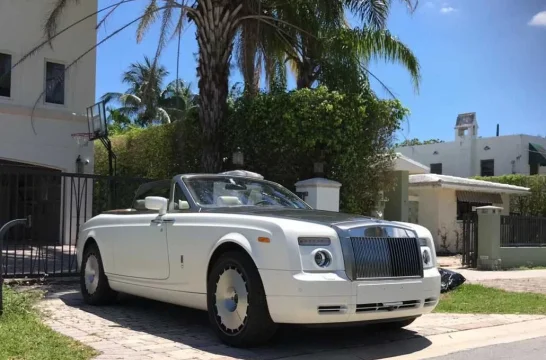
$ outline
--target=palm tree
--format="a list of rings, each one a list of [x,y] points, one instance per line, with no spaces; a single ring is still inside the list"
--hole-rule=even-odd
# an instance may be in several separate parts
[[[135,119],[135,122],[141,126],[147,125],[157,121],[171,123],[169,114],[159,104],[163,79],[168,75],[168,71],[162,66],[154,66],[152,61],[146,56],[143,63],[138,62],[130,64],[129,69],[123,73],[122,82],[129,86],[128,90],[124,93],[118,93],[110,92],[103,95],[101,99],[107,103],[114,100],[118,102],[123,106],[119,108],[120,112]]]
[[[153,64],[152,60],[145,56],[143,63],[138,62],[130,64],[128,70],[123,73],[122,82],[130,86],[125,93],[108,92],[100,98],[107,103],[115,100],[122,105],[117,109],[120,113],[133,118],[135,123],[140,126],[146,126],[153,123],[170,123],[177,120],[182,120],[186,115],[188,111],[196,107],[196,97],[192,94],[190,85],[179,79],[173,81],[163,88],[163,81],[170,73],[162,66]]]
[[[263,68],[268,81],[281,77],[286,70],[284,63],[288,62],[296,78],[297,88],[311,88],[315,82],[325,83],[324,71],[330,71],[335,59],[336,67],[335,72],[346,71],[345,75],[352,79],[367,80],[368,74],[366,66],[371,58],[400,63],[407,69],[411,76],[414,86],[418,89],[420,74],[418,61],[410,50],[401,42],[384,29],[386,19],[391,1],[353,1],[315,0],[313,1],[287,2],[273,11],[286,22],[280,25],[281,30],[274,34],[268,26],[260,28],[248,26],[242,27],[237,36],[237,60],[245,81],[245,89],[248,94],[253,94],[258,90],[259,78]],[[347,9],[354,10],[361,15],[365,25],[363,29],[351,29],[344,15]],[[417,4],[409,0],[402,0],[412,12]],[[285,24],[293,24],[297,26],[289,26]]]
[[[268,27],[277,38],[284,39],[285,35],[280,25],[293,28],[295,23],[291,23],[285,20],[284,13],[287,4],[292,2],[284,0],[193,0],[148,0],[148,4],[142,16],[117,30],[120,31],[136,21],[140,20],[137,32],[137,40],[141,40],[146,31],[154,21],[160,19],[161,25],[157,51],[153,63],[153,68],[157,64],[157,60],[170,37],[179,32],[189,19],[195,24],[199,58],[197,72],[199,79],[199,117],[201,125],[203,141],[202,163],[203,171],[216,172],[221,169],[222,161],[220,154],[220,145],[222,141],[221,124],[227,113],[228,84],[230,71],[230,62],[237,33],[244,26],[254,25],[255,29]],[[299,0],[298,3],[320,4],[326,9],[333,9],[339,14],[339,7],[349,10],[361,18],[364,23],[383,28],[389,11],[391,0]],[[58,21],[66,7],[72,4],[78,4],[81,0],[56,0],[45,24],[45,32],[49,41],[56,35]],[[123,0],[118,2],[109,14],[120,5],[129,1]],[[413,6],[413,0],[401,0],[404,2]],[[176,24],[173,31],[173,19]],[[148,99],[141,99],[145,103]]]

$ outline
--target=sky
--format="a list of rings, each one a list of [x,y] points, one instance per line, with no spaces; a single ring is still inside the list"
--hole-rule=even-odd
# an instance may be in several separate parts
[[[416,11],[411,15],[401,1],[394,1],[388,24],[389,31],[411,48],[420,62],[422,79],[419,91],[414,90],[408,73],[398,64],[372,63],[369,70],[389,87],[411,114],[404,122],[397,136],[399,140],[418,138],[422,140],[436,138],[447,141],[454,140],[454,127],[457,114],[476,111],[480,137],[494,136],[499,123],[501,135],[522,134],[546,136],[546,0],[420,0]],[[154,57],[157,45],[158,27],[154,25],[140,44],[135,43],[136,26],[131,26],[98,47],[96,97],[111,91],[122,92],[127,88],[121,81],[121,75],[132,62],[141,61],[145,55]],[[194,28],[188,26],[182,38],[179,64],[180,78],[191,83],[197,93],[196,60],[197,49]],[[143,7],[132,4],[118,9],[99,30],[98,39],[102,39],[140,14]],[[177,42],[173,40],[163,52],[160,62],[170,71],[168,81],[176,78]],[[379,84],[371,82],[380,97],[389,97]],[[230,81],[232,84],[241,81],[241,77],[234,67]],[[111,0],[99,0],[99,8],[112,4]],[[288,86],[295,84],[292,78]]]

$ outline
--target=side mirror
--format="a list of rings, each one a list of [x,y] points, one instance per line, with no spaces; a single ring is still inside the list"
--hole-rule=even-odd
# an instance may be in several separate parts
[[[145,198],[145,205],[146,209],[154,211],[159,211],[160,215],[161,215],[165,214],[167,209],[168,203],[168,199],[161,197],[150,196]]]

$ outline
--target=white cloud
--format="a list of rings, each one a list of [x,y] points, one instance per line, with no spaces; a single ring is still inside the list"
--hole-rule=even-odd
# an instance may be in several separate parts
[[[528,25],[533,26],[539,26],[546,27],[546,11],[542,11],[533,16],[533,17],[528,23]]]
[[[440,11],[443,14],[448,14],[456,11],[456,9],[450,6],[445,6],[441,8]]]

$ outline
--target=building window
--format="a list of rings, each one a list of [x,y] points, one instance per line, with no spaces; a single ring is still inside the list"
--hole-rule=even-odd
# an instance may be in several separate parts
[[[46,94],[45,101],[48,103],[57,104],[61,104],[61,105],[65,103],[65,65],[57,63],[50,62],[46,62]]]
[[[486,160],[481,160],[481,176],[494,176],[494,161],[493,159],[490,159]]]
[[[12,55],[0,53],[0,97],[11,97],[11,77]]]
[[[430,172],[434,174],[442,174],[442,163],[433,163],[435,164],[430,164]]]

